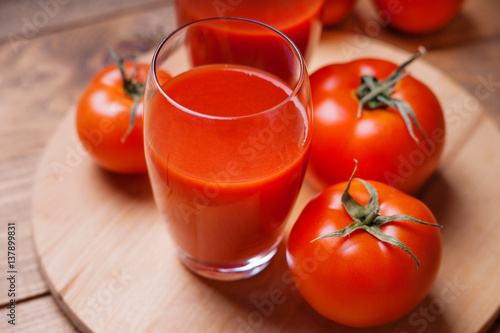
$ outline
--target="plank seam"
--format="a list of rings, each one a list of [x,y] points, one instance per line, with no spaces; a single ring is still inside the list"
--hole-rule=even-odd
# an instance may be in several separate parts
[[[26,297],[22,299],[16,299],[15,303],[17,307],[17,305],[29,302],[33,300],[34,300],[48,296],[52,296],[51,295],[50,291],[46,291],[44,292],[39,294]],[[9,303],[3,303],[5,304],[0,304],[0,308],[4,308],[11,304]]]
[[[27,40],[29,42],[44,37],[72,30],[99,23],[107,20],[111,20],[119,17],[130,16],[141,13],[145,13],[156,10],[156,9],[170,6],[170,4],[165,4],[165,1],[159,1],[154,3],[150,3],[146,5],[137,5],[114,12],[102,15],[97,14],[88,18],[82,18],[66,24],[59,24],[45,30],[38,32],[36,36]],[[9,37],[2,37],[0,40],[0,47],[10,43]],[[16,41],[15,43],[24,43]]]

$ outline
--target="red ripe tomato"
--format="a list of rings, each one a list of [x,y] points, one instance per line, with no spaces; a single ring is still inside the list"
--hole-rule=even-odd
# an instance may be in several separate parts
[[[444,116],[440,104],[431,90],[424,84],[403,72],[398,76],[404,76],[391,88],[385,89],[373,99],[360,108],[360,98],[356,94],[361,91],[366,97],[367,90],[359,89],[362,79],[375,84],[387,83],[385,79],[399,67],[385,60],[373,59],[360,59],[351,62],[326,66],[313,73],[310,77],[312,99],[314,116],[308,178],[319,189],[348,179],[351,172],[352,159],[357,159],[360,164],[358,174],[360,178],[384,182],[408,193],[412,193],[419,189],[422,185],[437,168],[444,144],[445,132]],[[409,104],[421,128],[421,130],[406,111]],[[388,102],[391,106],[378,100],[392,100],[397,102]],[[396,107],[402,108],[402,112],[397,112]]]
[[[143,173],[147,172],[144,150],[143,135],[143,99],[144,85],[148,75],[149,65],[143,64],[137,65],[130,61],[124,61],[123,66],[125,75],[124,79],[118,65],[114,64],[103,69],[93,78],[79,100],[76,115],[76,127],[79,138],[88,152],[101,167],[110,171],[120,173]],[[164,76],[161,80],[167,80],[170,76],[163,72]],[[135,116],[131,114],[135,103]]]
[[[318,312],[329,319],[344,325],[359,327],[366,327],[384,324],[396,320],[409,312],[423,300],[429,292],[437,276],[440,264],[442,248],[442,239],[433,214],[422,202],[388,185],[373,181],[369,182],[377,192],[379,204],[375,200],[369,204],[370,196],[362,181],[354,181],[350,187],[349,193],[355,201],[362,205],[374,207],[361,213],[358,220],[358,229],[341,238],[339,231],[353,223],[353,205],[349,214],[344,201],[350,201],[343,192],[347,182],[334,185],[326,189],[309,202],[302,212],[292,229],[288,240],[286,256],[292,277],[299,291],[306,301]],[[377,219],[387,220],[387,215],[404,214],[429,223],[434,226],[417,223],[397,215],[394,220],[381,225],[375,233],[381,237],[391,236],[388,240],[397,239],[407,247],[407,251],[395,245],[381,240],[363,229],[382,224]],[[379,212],[372,213],[375,207],[379,207]],[[337,236],[328,235],[336,231]],[[415,258],[420,262],[417,267]],[[380,236],[381,232],[387,236]],[[410,255],[409,250],[416,258]]]
[[[325,0],[323,12],[322,21],[324,26],[331,26],[336,24],[343,20],[348,14],[351,10],[356,0]]]
[[[463,4],[463,0],[399,0],[396,2],[393,0],[374,0],[375,3],[379,10],[380,15],[390,26],[403,32],[415,34],[423,34],[436,31],[448,24],[459,12]]]

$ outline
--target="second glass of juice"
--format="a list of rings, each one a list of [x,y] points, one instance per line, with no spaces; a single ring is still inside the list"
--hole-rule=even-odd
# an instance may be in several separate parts
[[[218,280],[234,280],[252,276],[265,268],[275,253],[283,234],[285,223],[299,192],[307,165],[310,140],[311,106],[308,77],[302,56],[296,46],[281,32],[265,24],[242,18],[214,18],[191,23],[175,31],[160,44],[153,58],[146,89],[144,130],[146,158],[155,200],[161,214],[166,222],[182,263],[197,274]],[[211,62],[206,59],[201,65],[193,60],[194,54],[203,49],[207,31],[225,51]],[[234,33],[257,36],[262,43],[234,57],[227,50],[238,48]],[[169,72],[173,78],[165,82],[161,81],[160,71]]]
[[[319,41],[322,29],[322,22],[321,17],[323,10],[325,0],[235,0],[223,1],[217,0],[213,1],[209,0],[175,0],[176,15],[179,26],[195,21],[212,17],[241,17],[259,21],[270,25],[278,29],[290,38],[300,50],[306,61],[310,60],[312,53]],[[240,36],[244,39],[246,36]]]

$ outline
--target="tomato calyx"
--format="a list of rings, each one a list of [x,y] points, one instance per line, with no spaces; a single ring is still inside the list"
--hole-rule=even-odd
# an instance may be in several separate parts
[[[425,222],[410,216],[402,214],[397,214],[389,216],[382,216],[379,207],[379,202],[378,193],[374,187],[363,179],[355,178],[363,184],[370,195],[370,198],[365,207],[358,203],[349,193],[349,189],[354,176],[357,170],[358,164],[357,160],[354,160],[356,165],[352,174],[346,186],[342,195],[341,201],[346,211],[352,219],[354,221],[343,229],[332,232],[319,237],[312,240],[311,243],[320,239],[331,237],[345,237],[357,230],[364,230],[379,240],[396,246],[408,253],[415,261],[417,265],[417,269],[419,269],[419,262],[416,257],[406,245],[396,238],[386,234],[379,228],[383,225],[398,220],[403,220],[410,221],[434,227],[443,228],[438,224]]]
[[[370,110],[385,108],[390,107],[398,111],[404,120],[407,128],[411,137],[418,143],[419,141],[413,130],[413,123],[428,142],[428,137],[418,121],[412,108],[407,102],[393,98],[392,95],[395,85],[402,79],[409,74],[402,71],[412,62],[426,53],[426,49],[422,46],[418,48],[418,53],[414,55],[390,75],[379,82],[375,77],[368,75],[361,75],[361,84],[355,94],[359,101],[359,105],[356,117],[361,118],[363,108]]]
[[[121,142],[124,143],[126,139],[133,129],[135,124],[136,112],[137,107],[141,99],[144,95],[145,87],[145,83],[140,83],[134,78],[137,72],[138,67],[138,63],[134,60],[135,68],[129,78],[126,77],[125,69],[123,60],[119,57],[111,47],[109,47],[109,51],[113,60],[117,66],[121,74],[123,85],[124,91],[127,96],[133,99],[133,104],[131,109],[130,118],[130,123],[128,128],[125,134],[121,137]]]

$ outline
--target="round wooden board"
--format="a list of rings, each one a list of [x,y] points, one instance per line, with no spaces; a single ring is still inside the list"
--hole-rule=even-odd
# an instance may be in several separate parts
[[[98,168],[85,153],[78,141],[74,127],[74,110],[70,111],[47,146],[36,174],[33,204],[33,231],[41,269],[57,302],[81,331],[88,332],[386,332],[483,332],[500,312],[500,266],[499,217],[494,213],[500,201],[500,189],[497,178],[500,165],[500,132],[482,111],[478,99],[462,90],[438,70],[421,60],[410,67],[412,74],[426,83],[436,92],[446,112],[448,131],[447,146],[439,169],[424,187],[419,196],[433,211],[444,228],[442,232],[444,245],[443,262],[437,281],[428,297],[410,313],[396,322],[380,327],[365,329],[353,329],[336,324],[320,316],[303,300],[291,281],[286,264],[283,242],[271,264],[260,274],[247,280],[232,282],[211,281],[191,274],[176,259],[167,231],[157,212],[146,176],[121,176],[108,173]],[[400,63],[409,57],[408,53],[373,39],[356,35],[328,32],[323,35],[321,43],[309,68],[311,72],[323,64],[363,57],[379,57]],[[306,182],[289,222],[288,227],[315,192]]]

